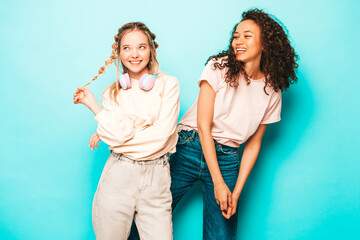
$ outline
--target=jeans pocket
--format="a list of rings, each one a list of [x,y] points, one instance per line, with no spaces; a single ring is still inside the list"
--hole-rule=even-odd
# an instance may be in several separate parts
[[[183,131],[180,131],[178,134],[178,140],[177,145],[183,145],[187,143],[188,141],[189,143],[189,138],[187,134]]]
[[[218,147],[221,153],[228,155],[232,155],[237,154],[237,148],[235,148],[223,145],[221,145]]]
[[[224,177],[225,172],[228,174],[232,175],[233,174],[237,175],[240,165],[239,157],[238,154],[223,154],[217,156],[219,167]]]

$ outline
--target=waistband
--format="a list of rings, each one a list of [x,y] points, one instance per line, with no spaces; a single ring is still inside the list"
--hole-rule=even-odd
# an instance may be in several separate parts
[[[195,130],[181,130],[180,132],[184,133],[190,140],[194,139],[200,141],[200,139],[197,131]],[[220,147],[224,146],[228,148],[233,148],[231,149],[237,150],[237,148],[225,145],[218,143],[214,138],[213,140],[215,144],[215,147]]]
[[[112,151],[111,156],[112,156],[118,160],[121,161],[129,162],[129,163],[141,165],[164,165],[168,163],[169,158],[168,154],[166,154],[158,158],[150,160],[137,160],[129,158],[124,155],[120,153],[116,153]]]

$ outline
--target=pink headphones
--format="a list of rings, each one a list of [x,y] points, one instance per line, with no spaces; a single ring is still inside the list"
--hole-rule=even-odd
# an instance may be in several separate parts
[[[144,90],[147,91],[148,91],[153,88],[157,74],[152,75],[148,74],[143,74],[139,80],[139,88]],[[119,82],[121,87],[125,90],[131,88],[131,83],[130,78],[128,73],[124,73],[126,74],[120,74],[119,77]]]

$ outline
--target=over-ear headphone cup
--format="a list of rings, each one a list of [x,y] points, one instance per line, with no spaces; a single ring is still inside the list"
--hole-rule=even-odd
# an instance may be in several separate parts
[[[120,74],[119,77],[119,83],[122,89],[123,88],[125,90],[129,88],[131,88],[131,83],[130,78],[128,73],[124,73],[126,74]]]
[[[139,88],[144,90],[148,91],[153,88],[155,80],[155,76],[153,75],[145,74],[140,78],[139,83]]]

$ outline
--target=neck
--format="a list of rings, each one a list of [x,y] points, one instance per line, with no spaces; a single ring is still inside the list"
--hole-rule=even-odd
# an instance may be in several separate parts
[[[135,80],[139,80],[144,74],[149,74],[149,72],[147,68],[144,68],[142,71],[138,72],[133,72],[129,71],[128,74],[129,72],[129,77],[135,79]]]
[[[260,61],[255,61],[257,62],[251,62],[245,63],[245,65],[244,67],[247,74],[250,79],[256,80],[264,78],[264,74],[261,72],[260,67]]]

